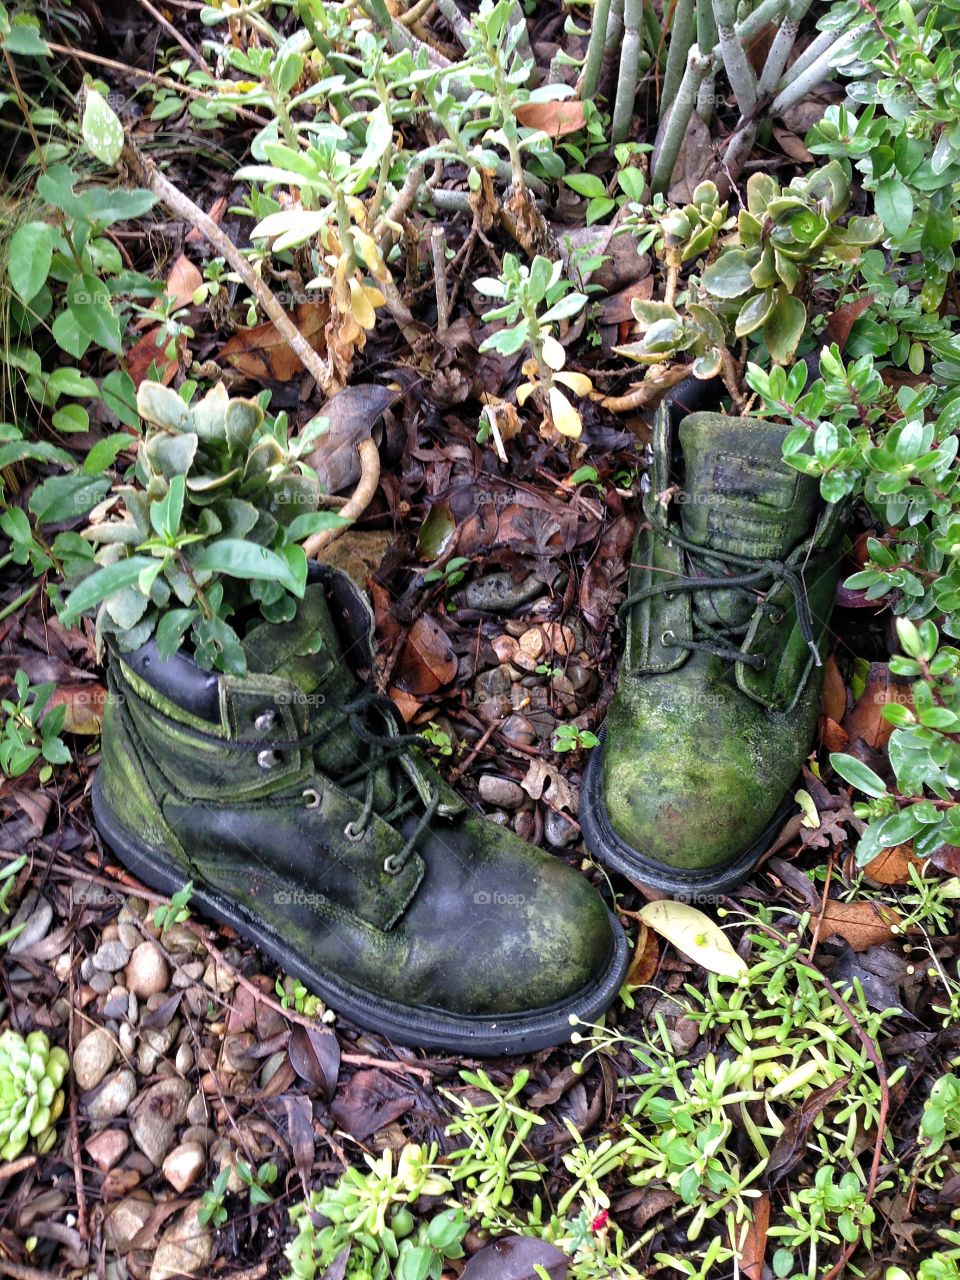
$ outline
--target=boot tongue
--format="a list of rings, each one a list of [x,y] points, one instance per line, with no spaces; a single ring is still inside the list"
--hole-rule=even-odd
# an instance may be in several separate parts
[[[782,442],[790,428],[755,418],[735,418],[713,413],[696,413],[685,417],[678,430],[684,465],[681,529],[684,537],[704,548],[706,558],[711,550],[754,559],[783,560],[799,542],[812,535],[819,506],[817,482],[789,468],[782,460]],[[694,604],[723,625],[738,625],[747,621],[754,609],[748,597],[738,591],[728,590],[697,594]],[[695,567],[703,575],[735,574],[745,570],[710,562]]]
[[[307,697],[308,723],[316,727],[323,709],[349,702],[359,693],[360,683],[344,657],[342,644],[329,609],[326,593],[320,583],[307,586],[294,618],[284,624],[261,624],[248,633],[243,642],[249,670],[287,679],[296,684]],[[314,764],[318,771],[336,779],[352,771],[369,755],[370,747],[358,738],[349,723],[343,722],[313,745]],[[385,812],[394,802],[395,795],[388,768],[376,770],[374,808]],[[349,789],[362,795],[364,787],[363,780]],[[320,692],[324,699],[311,703],[310,697]]]

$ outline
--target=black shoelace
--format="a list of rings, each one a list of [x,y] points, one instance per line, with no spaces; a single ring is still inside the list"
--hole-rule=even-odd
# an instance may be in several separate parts
[[[622,620],[629,609],[645,600],[661,595],[671,598],[676,594],[733,590],[757,607],[758,598],[780,583],[786,585],[793,595],[799,627],[817,666],[823,665],[814,637],[810,607],[801,571],[781,560],[751,558],[703,547],[686,539],[674,529],[653,523],[654,533],[683,550],[691,573],[677,576],[629,594],[620,606],[619,615]],[[701,638],[679,639],[669,629],[660,637],[663,646],[708,652],[726,661],[742,663],[760,671],[767,664],[765,655],[745,653],[729,641],[745,636],[751,621],[722,627],[708,618],[693,601],[693,620]],[[774,615],[783,613],[774,604],[768,610],[775,622],[781,620]],[[716,574],[716,565],[730,568],[739,572]],[[760,608],[767,608],[766,600],[759,600]],[[702,569],[714,576],[695,572]]]

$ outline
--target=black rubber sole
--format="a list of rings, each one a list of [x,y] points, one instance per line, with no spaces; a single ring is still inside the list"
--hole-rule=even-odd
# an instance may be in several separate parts
[[[738,887],[751,875],[778,834],[792,806],[790,798],[783,802],[759,838],[737,858],[721,866],[699,870],[674,867],[648,857],[622,840],[610,824],[604,797],[603,776],[604,731],[600,730],[601,743],[591,751],[581,788],[578,818],[587,849],[604,865],[617,871],[633,881],[679,900],[708,903]]]
[[[534,1012],[487,1019],[391,1003],[315,968],[273,931],[224,894],[201,881],[194,881],[190,905],[207,917],[230,926],[281,966],[285,972],[303,982],[337,1013],[395,1043],[413,1047],[481,1057],[523,1054],[565,1043],[572,1033],[571,1014],[586,1022],[595,1023],[614,1001],[629,969],[630,955],[626,937],[617,919],[609,912],[613,944],[607,966],[598,978],[562,1004]],[[120,823],[101,794],[99,771],[94,781],[92,796],[95,821],[101,836],[125,867],[148,887],[171,896],[189,882],[182,870]]]

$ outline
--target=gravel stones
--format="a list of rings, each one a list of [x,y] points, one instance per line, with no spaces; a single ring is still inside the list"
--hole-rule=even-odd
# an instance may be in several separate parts
[[[174,1143],[177,1128],[185,1120],[189,1101],[194,1091],[188,1082],[177,1077],[169,1077],[149,1088],[139,1097],[133,1109],[130,1130],[134,1143],[153,1164],[159,1167]]]
[[[125,1113],[137,1092],[137,1083],[134,1071],[124,1068],[107,1077],[98,1093],[87,1104],[86,1109],[88,1117],[93,1120],[112,1120]]]
[[[158,993],[166,991],[170,977],[168,964],[157,944],[151,941],[141,942],[133,951],[125,968],[125,986],[139,998],[145,998]]]
[[[103,1079],[112,1066],[116,1057],[117,1045],[109,1032],[102,1028],[96,1028],[82,1039],[74,1050],[73,1061],[74,1074],[79,1088],[84,1091],[95,1088]]]

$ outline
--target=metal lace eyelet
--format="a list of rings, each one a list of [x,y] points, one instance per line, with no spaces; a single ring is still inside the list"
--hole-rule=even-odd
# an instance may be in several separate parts
[[[319,792],[311,787],[302,791],[302,796],[306,802],[305,808],[312,809],[319,807],[321,797]]]
[[[667,602],[671,602],[676,599],[677,593],[675,592],[664,592],[664,598]]]
[[[779,608],[775,608],[769,612],[769,621],[775,626],[780,624],[784,620],[785,614],[783,610]]]
[[[662,647],[674,647],[676,638],[674,632],[668,629],[661,633],[660,642]]]
[[[755,665],[756,670],[761,671],[765,669],[767,665],[767,657],[763,655],[758,655]]]
[[[385,860],[383,866],[384,872],[390,875],[397,875],[403,870],[403,863],[396,859],[393,855],[389,855]]]
[[[267,731],[271,729],[276,725],[277,719],[276,712],[272,710],[267,710],[257,715],[254,720],[254,728],[260,731]]]
[[[343,830],[344,837],[353,842],[357,842],[361,840],[365,834],[364,830],[358,830],[352,821],[347,823]]]
[[[271,749],[265,749],[257,753],[257,762],[260,768],[264,770],[269,770],[275,767],[280,761],[280,757],[277,752]]]

